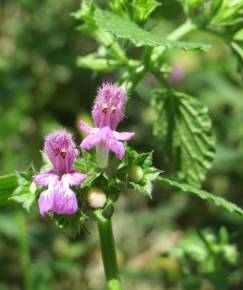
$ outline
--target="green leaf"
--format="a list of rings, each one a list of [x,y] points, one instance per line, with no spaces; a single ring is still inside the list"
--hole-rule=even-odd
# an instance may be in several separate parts
[[[242,42],[243,40],[243,27],[240,29],[235,33],[233,38],[235,39],[233,40],[240,41]]]
[[[152,166],[152,152],[146,153],[142,153],[140,154],[130,148],[130,147],[126,146],[126,154],[124,159],[119,166],[117,175],[120,179],[122,185],[124,180],[128,180],[127,187],[126,189],[129,188],[135,189],[137,191],[148,195],[151,199],[152,195],[153,186],[152,182],[157,179],[161,171],[157,170],[156,168]],[[134,168],[135,171],[139,170],[139,172],[134,172]],[[131,168],[133,172],[131,173]],[[138,174],[140,176],[135,176]]]
[[[172,168],[176,173],[178,178],[192,185],[199,186],[204,179],[207,172],[211,166],[215,155],[215,140],[212,133],[211,119],[208,115],[208,109],[194,98],[183,93],[175,92],[170,91],[170,92],[159,91],[159,96],[153,100],[154,107],[157,112],[157,120],[154,126],[154,135],[162,139],[163,145],[163,150],[165,150],[165,155],[172,166]]]
[[[213,0],[211,1],[210,10],[210,17],[212,18],[218,11],[223,3],[223,0]]]
[[[172,179],[167,178],[163,177],[158,177],[158,179],[156,179],[162,183],[167,184],[173,187],[175,187],[185,192],[191,193],[205,200],[212,202],[216,205],[222,207],[230,212],[239,214],[243,217],[243,209],[233,203],[228,201],[221,197],[215,196],[214,195],[203,190],[199,189],[187,184],[181,183]]]
[[[98,9],[95,13],[95,19],[98,26],[105,31],[113,33],[116,37],[120,38],[124,38],[129,40],[136,46],[146,46],[155,47],[160,46],[166,48],[181,48],[185,50],[194,49],[198,49],[204,51],[209,51],[210,45],[199,43],[186,42],[172,41],[164,39],[145,30],[141,28],[135,23],[127,19],[124,19],[110,12]]]
[[[85,152],[82,152],[82,157],[75,160],[74,167],[80,171],[81,172],[87,174],[87,177],[86,180],[78,187],[83,188],[91,186],[95,179],[96,179],[100,176],[100,172],[98,169],[95,157],[93,154],[87,151],[83,151]]]
[[[243,46],[242,41],[240,42],[234,41],[233,40],[230,44],[235,53],[236,53],[241,61],[243,60]]]
[[[129,182],[133,189],[135,189],[137,191],[149,196],[151,198],[152,198],[152,194],[153,186],[152,182],[156,180],[161,172],[157,171],[153,173],[149,173],[145,175],[142,182],[141,183]]]
[[[98,6],[95,2],[94,0],[83,0],[81,5],[81,9],[74,13],[73,14],[74,17],[78,20],[82,20],[83,24],[79,27],[80,29],[96,39],[97,41],[105,47],[108,48],[108,51],[119,59],[125,61],[126,61],[126,57],[123,51],[119,45],[113,38],[114,38],[111,34],[106,32],[98,27],[95,20],[95,14],[96,10],[99,10]]]
[[[0,176],[0,205],[2,205],[8,202],[9,200],[9,198],[18,185],[18,183],[17,176],[14,174],[9,174],[11,175],[6,175]]]
[[[228,26],[235,25],[239,23],[242,23],[243,7],[243,2],[240,0],[233,0],[235,1],[229,0],[223,0],[222,3],[215,16],[212,20],[211,23],[215,25],[219,25]]]
[[[49,212],[49,215],[55,220],[57,227],[65,232],[65,234],[66,234],[73,237],[77,236],[81,229],[83,227],[87,217],[83,216],[79,211],[72,215],[61,215],[51,212]]]
[[[16,189],[13,193],[12,197],[9,198],[21,204],[24,207],[28,212],[30,208],[35,199],[35,195],[36,187],[34,183],[27,182],[25,181],[18,187]]]
[[[29,166],[29,167],[25,172],[17,173],[16,174],[18,182],[18,186],[14,191],[12,195],[9,199],[13,200],[21,204],[28,211],[30,208],[35,199],[36,195],[36,186],[34,182],[32,182],[32,176],[34,175],[32,166]]]
[[[133,5],[134,17],[138,22],[144,22],[155,9],[160,5],[161,5],[160,3],[154,0],[133,0],[132,5]]]

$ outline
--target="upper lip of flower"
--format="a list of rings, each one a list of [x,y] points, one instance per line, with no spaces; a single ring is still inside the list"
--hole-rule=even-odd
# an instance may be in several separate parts
[[[113,86],[113,85],[108,83],[104,83],[98,91],[97,97],[96,97],[94,105],[92,112],[92,116],[96,127],[102,128],[107,126],[114,130],[117,126],[124,116],[124,110],[126,98],[126,95],[122,88]]]

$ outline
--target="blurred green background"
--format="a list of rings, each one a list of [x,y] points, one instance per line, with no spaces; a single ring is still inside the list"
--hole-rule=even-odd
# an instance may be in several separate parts
[[[12,173],[15,169],[22,170],[33,160],[36,167],[40,167],[43,136],[55,128],[65,127],[74,133],[77,144],[82,140],[77,121],[82,117],[88,118],[97,89],[103,80],[118,80],[114,73],[99,75],[94,71],[77,68],[76,61],[78,56],[93,52],[97,47],[96,42],[76,29],[79,24],[70,14],[79,8],[81,2],[74,0],[1,0],[0,7],[0,174]],[[190,196],[155,184],[152,201],[141,194],[131,193],[121,197],[117,203],[114,218],[114,228],[123,283],[126,290],[139,289],[222,290],[226,289],[239,290],[243,289],[243,222],[241,218]],[[76,236],[66,235],[49,220],[40,218],[37,207],[26,213],[16,204],[7,205],[0,210],[0,290],[33,290],[60,290],[64,289],[83,290],[105,289],[103,273],[95,225],[92,222]],[[239,70],[239,62],[222,40],[205,32],[197,32],[189,36],[190,40],[212,43],[213,47],[208,54],[170,50],[166,55],[167,60],[179,73],[180,77],[172,81],[177,88],[190,94],[201,100],[209,108],[217,141],[216,159],[204,185],[209,191],[243,206],[243,105],[242,82]],[[137,138],[132,143],[140,152],[155,149],[154,160],[157,167],[167,171],[163,166],[163,149],[157,141],[151,138],[154,111],[146,102],[144,97],[155,84],[155,80],[148,75],[130,98],[127,107],[126,119],[121,126],[127,129],[136,131]],[[162,34],[169,32],[183,21],[185,17],[180,4],[175,1],[161,1],[164,3],[153,13]],[[135,57],[139,57],[139,48],[131,52]]]

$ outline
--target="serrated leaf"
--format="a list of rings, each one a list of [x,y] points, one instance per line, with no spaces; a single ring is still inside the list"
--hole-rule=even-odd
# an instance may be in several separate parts
[[[225,0],[227,1],[222,1],[222,3],[220,7],[220,9],[218,9],[216,16],[213,18],[211,23],[217,25],[221,25],[226,26],[230,25],[235,25],[242,22],[243,8],[243,2],[240,0],[233,0],[235,1],[229,0]]]
[[[0,176],[0,205],[2,205],[8,202],[9,198],[18,185],[18,183],[17,176],[14,174],[8,174],[10,175],[6,175]]]
[[[108,47],[110,52],[121,60],[126,60],[125,54],[119,45],[115,40],[114,42],[113,36],[109,33],[106,32],[98,27],[95,20],[95,12],[98,8],[99,10],[97,3],[94,2],[96,1],[90,0],[83,0],[81,5],[81,9],[79,10],[75,13],[72,15],[77,19],[81,19],[84,23],[78,28],[81,30],[87,33],[93,37],[101,44],[105,47]]]
[[[35,199],[35,195],[36,187],[34,183],[26,182],[26,183],[17,187],[10,199],[22,204],[23,208],[24,207],[28,212],[30,208]]]
[[[147,195],[151,198],[152,196],[152,192],[153,186],[152,182],[157,179],[161,171],[157,170],[156,168],[152,166],[152,152],[146,153],[139,153],[132,149],[128,146],[126,146],[126,154],[124,159],[118,168],[117,176],[121,181],[122,186],[124,181],[124,180],[128,180],[125,190],[129,188],[135,189],[137,191]],[[139,171],[142,171],[142,176],[133,176],[134,172],[131,174],[130,170],[134,165],[139,167]]]
[[[152,168],[156,171],[152,172],[152,171],[144,176],[143,181],[140,183],[131,182],[130,180],[129,184],[132,185],[132,188],[139,192],[149,196],[151,199],[152,197],[153,184],[152,182],[156,180],[158,177],[160,173],[159,171],[154,168]]]
[[[124,38],[129,40],[136,46],[145,46],[156,47],[160,46],[166,48],[181,48],[185,50],[198,49],[204,51],[208,51],[211,45],[201,43],[183,42],[176,41],[172,41],[164,39],[145,30],[141,28],[135,23],[127,19],[124,19],[110,12],[98,9],[95,13],[95,19],[98,26],[105,31],[113,33],[116,37],[120,38]]]
[[[97,171],[97,163],[96,163],[94,155],[91,153],[87,151],[84,151],[81,158],[77,158],[74,163],[74,167],[80,171],[81,172],[87,174],[87,178],[86,179],[80,186],[80,188],[84,188],[92,185],[93,181],[100,176],[100,172]]]
[[[201,198],[202,199],[207,200],[214,203],[216,205],[222,207],[228,211],[234,213],[241,214],[239,215],[243,216],[243,209],[233,203],[228,201],[225,199],[221,197],[215,196],[214,195],[203,190],[199,189],[187,184],[181,183],[172,179],[167,178],[163,177],[158,177],[158,179],[157,180],[165,184],[167,184],[173,187],[175,187],[185,192],[191,193]]]
[[[56,225],[61,229],[68,235],[74,237],[79,233],[82,227],[83,227],[86,220],[86,217],[78,212],[76,214],[70,215],[61,215],[51,212],[49,212],[49,215],[56,221]]]
[[[34,171],[32,166],[29,166],[26,170],[25,172],[17,172],[16,175],[18,183],[17,187],[14,191],[12,195],[9,199],[17,202],[21,204],[28,211],[30,208],[35,199],[36,195],[35,196],[36,189],[36,185],[32,181],[32,176],[34,175]]]
[[[194,98],[183,93],[173,92],[160,92],[160,96],[154,100],[154,106],[157,111],[157,120],[154,126],[154,134],[163,140],[163,149],[168,160],[179,179],[187,182],[192,185],[199,186],[204,179],[207,172],[211,166],[215,155],[215,140],[212,133],[211,119],[209,117],[207,108]]]

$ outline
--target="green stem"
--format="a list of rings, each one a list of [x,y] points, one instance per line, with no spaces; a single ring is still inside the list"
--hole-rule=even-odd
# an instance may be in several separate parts
[[[128,60],[123,50],[120,46],[118,42],[108,33],[98,28],[93,32],[94,39],[95,38],[96,38],[100,44],[104,45],[107,48],[109,48],[109,51],[118,59],[126,63],[128,62]]]
[[[196,27],[194,23],[193,24],[189,18],[187,21],[171,33],[167,36],[167,39],[175,41],[179,39],[188,33],[196,29]]]
[[[110,219],[107,219],[100,217],[98,219],[98,225],[100,241],[102,256],[105,273],[107,284],[108,290],[122,290],[120,281],[118,268],[116,256],[115,245],[112,229],[112,223]]]
[[[18,212],[16,216],[17,221],[19,229],[19,244],[20,256],[21,264],[23,272],[23,279],[24,289],[27,290],[33,290],[33,280],[32,269],[31,260],[29,252],[29,248],[28,237],[26,221],[24,214],[22,212]]]

